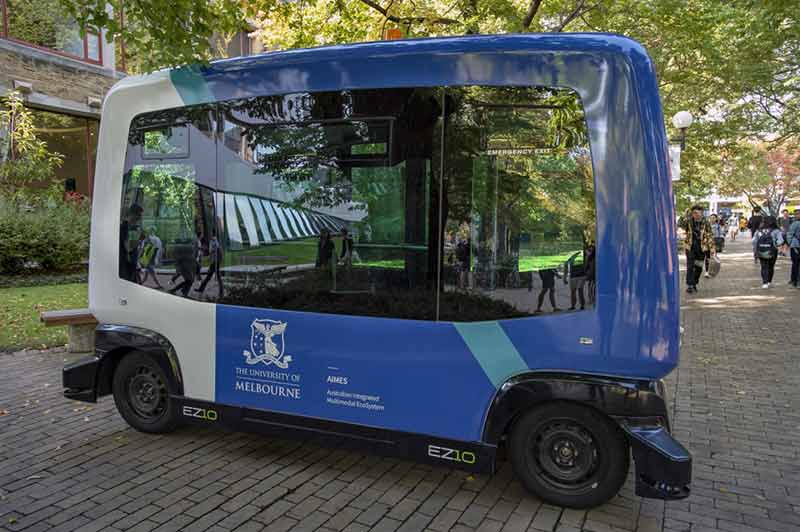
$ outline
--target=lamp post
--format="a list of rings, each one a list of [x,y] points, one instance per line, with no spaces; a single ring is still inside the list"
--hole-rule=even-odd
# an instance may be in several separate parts
[[[675,139],[670,139],[669,152],[672,178],[673,182],[681,180],[680,163],[681,153],[685,150],[686,144],[686,129],[693,123],[693,116],[687,111],[679,111],[673,116],[672,121],[673,125],[680,131],[680,136]]]
[[[686,130],[693,122],[693,117],[691,113],[687,111],[678,111],[672,118],[672,122],[675,128],[679,129],[680,135],[676,140],[680,141],[681,152],[685,150]]]

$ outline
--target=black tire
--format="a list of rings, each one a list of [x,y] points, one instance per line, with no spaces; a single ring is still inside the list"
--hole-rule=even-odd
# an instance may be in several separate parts
[[[174,393],[172,382],[166,372],[154,358],[142,352],[133,352],[124,356],[116,368],[113,376],[112,387],[115,403],[119,412],[129,425],[142,432],[151,433],[165,433],[174,430],[178,425],[177,407],[170,398],[170,394]]]
[[[605,503],[617,493],[626,480],[630,459],[628,443],[620,428],[607,418],[593,409],[572,403],[558,402],[538,407],[524,414],[513,426],[509,442],[511,462],[515,473],[526,488],[539,498],[552,504],[580,509],[594,507]]]

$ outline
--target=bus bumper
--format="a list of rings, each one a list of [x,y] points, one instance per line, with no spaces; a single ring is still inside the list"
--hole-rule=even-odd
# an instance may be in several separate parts
[[[671,500],[687,498],[690,493],[691,472],[692,464],[691,455],[678,441],[673,438],[666,427],[647,424],[632,424],[624,421],[621,425],[626,433],[632,448],[636,469],[636,495],[651,498]]]
[[[62,379],[64,390],[64,396],[70,399],[93,403],[97,402],[97,377],[100,364],[100,358],[96,356],[90,356],[67,365],[63,368]]]

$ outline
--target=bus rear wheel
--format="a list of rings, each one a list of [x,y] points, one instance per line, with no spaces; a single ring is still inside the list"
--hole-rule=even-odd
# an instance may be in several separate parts
[[[578,508],[589,508],[605,503],[615,495],[626,481],[629,465],[629,452],[627,440],[620,429],[611,421],[592,409],[571,403],[551,403],[537,408],[525,414],[515,423],[510,436],[510,455],[514,472],[528,490],[543,500],[556,505]]]
[[[119,412],[129,425],[140,431],[150,433],[163,433],[173,431],[179,423],[175,405],[171,398],[171,382],[166,373],[154,358],[140,351],[126,354],[119,363],[113,375],[112,388],[115,403]]]

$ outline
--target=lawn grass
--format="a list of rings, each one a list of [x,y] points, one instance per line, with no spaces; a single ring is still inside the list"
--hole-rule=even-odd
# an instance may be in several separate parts
[[[9,288],[0,289],[0,351],[16,349],[25,347],[40,348],[63,345],[67,342],[67,327],[44,327],[39,318],[40,311],[57,310],[88,307],[88,285],[84,283],[75,284],[49,285],[44,286]]]

